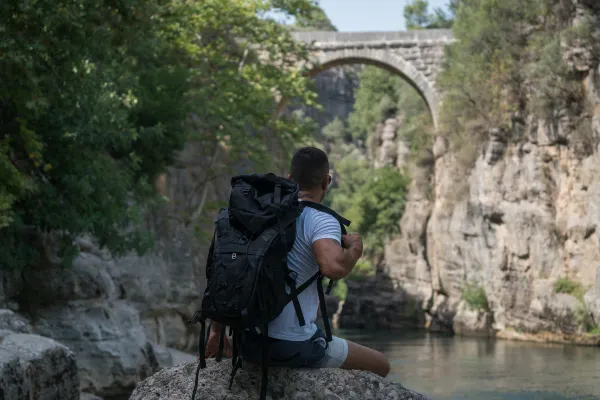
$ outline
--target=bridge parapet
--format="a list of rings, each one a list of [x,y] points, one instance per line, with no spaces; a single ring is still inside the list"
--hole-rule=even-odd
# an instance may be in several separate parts
[[[382,32],[344,32],[316,31],[294,32],[293,35],[295,39],[309,43],[313,42],[324,43],[332,43],[355,42],[365,43],[398,41],[403,42],[417,42],[436,41],[449,42],[453,40],[452,30],[442,29],[432,29],[430,30],[416,30],[404,31]]]

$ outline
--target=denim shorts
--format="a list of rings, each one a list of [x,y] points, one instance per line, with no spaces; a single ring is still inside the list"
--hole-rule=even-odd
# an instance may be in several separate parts
[[[269,360],[268,365],[274,367],[303,368],[340,368],[346,359],[348,354],[348,346],[346,340],[333,336],[332,341],[328,343],[324,334],[319,328],[311,339],[304,341],[291,341],[269,338]],[[251,363],[260,365],[262,361],[262,336],[250,331],[246,331],[243,336],[241,354],[243,359]]]

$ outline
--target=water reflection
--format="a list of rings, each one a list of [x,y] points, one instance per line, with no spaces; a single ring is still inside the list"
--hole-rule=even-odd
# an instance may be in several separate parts
[[[389,378],[436,400],[480,399],[485,400],[600,400],[600,349],[567,345],[500,341],[487,339],[455,337],[416,332],[399,333],[395,332],[371,332],[355,330],[338,330],[336,334],[374,348],[386,354],[391,361],[392,367]]]

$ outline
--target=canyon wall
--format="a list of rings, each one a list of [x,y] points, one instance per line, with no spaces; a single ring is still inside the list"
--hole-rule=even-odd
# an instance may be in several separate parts
[[[385,271],[376,278],[360,282],[349,282],[349,294],[340,317],[341,326],[416,327],[460,333],[532,340],[572,341],[600,345],[600,231],[600,72],[598,66],[599,54],[592,54],[588,48],[568,48],[563,52],[568,65],[579,73],[586,90],[588,113],[579,121],[565,109],[554,109],[551,117],[543,119],[531,116],[516,124],[510,140],[502,133],[489,128],[485,145],[480,148],[475,165],[466,171],[454,154],[448,151],[448,141],[440,136],[434,145],[435,167],[431,180],[432,194],[425,185],[412,185],[405,214],[400,222],[401,234],[389,242],[385,251]],[[582,6],[578,9],[579,14],[590,13],[593,8]]]

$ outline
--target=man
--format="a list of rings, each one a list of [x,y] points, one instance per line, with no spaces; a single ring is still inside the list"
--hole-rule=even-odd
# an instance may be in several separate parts
[[[371,371],[385,378],[389,372],[390,366],[384,355],[376,351],[344,339],[334,336],[332,341],[327,344],[324,333],[315,325],[319,303],[316,281],[297,297],[307,324],[300,326],[292,302],[288,304],[279,316],[269,324],[268,331],[270,340],[269,355],[269,365],[274,366],[317,368],[339,368]],[[336,280],[348,276],[362,255],[363,247],[361,237],[357,234],[342,235],[339,223],[334,217],[326,213],[306,207],[297,221],[295,245],[288,255],[288,267],[297,273],[297,287],[306,281],[319,270],[327,277]],[[298,150],[293,157],[289,177],[300,185],[299,199],[321,203],[331,182],[328,158],[324,152],[314,147],[306,147]],[[243,340],[242,357],[252,363],[260,364],[262,343],[260,336],[251,332],[246,332]],[[223,327],[213,322],[206,350],[207,358],[217,353],[220,332]],[[226,339],[224,345],[225,354],[231,356],[231,346]]]

